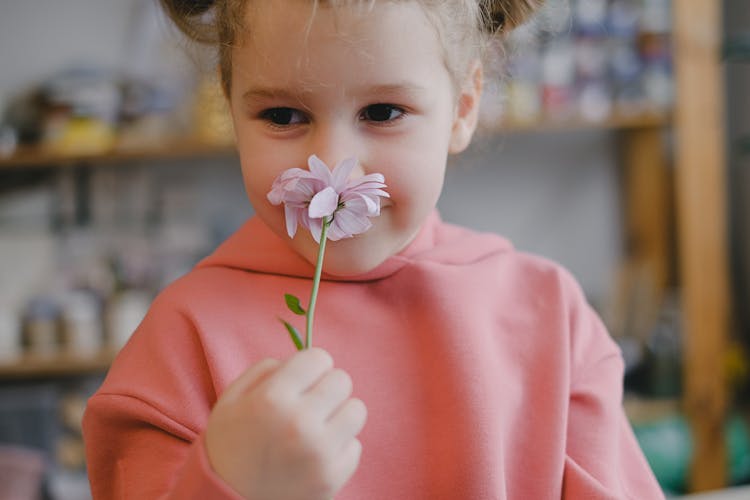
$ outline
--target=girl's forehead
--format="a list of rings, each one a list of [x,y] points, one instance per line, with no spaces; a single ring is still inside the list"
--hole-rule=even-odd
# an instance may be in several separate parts
[[[321,5],[314,10],[308,0],[275,0],[271,2],[252,2],[253,7],[246,11],[245,28],[233,51],[233,70],[254,74],[275,80],[304,79],[306,74],[318,79],[327,72],[340,78],[342,73],[359,73],[360,77],[370,79],[383,72],[405,75],[445,70],[441,46],[436,31],[417,2],[380,2],[366,10],[353,7],[328,7]]]
[[[389,25],[397,24],[406,25],[422,25],[433,28],[421,4],[415,0],[370,2],[366,1],[334,2],[314,2],[310,0],[275,0],[250,2],[243,16],[243,33],[252,38],[260,33],[267,36],[270,31],[281,37],[304,35],[305,39],[318,38],[332,38],[344,43],[355,43],[368,40],[388,30]],[[282,30],[277,29],[279,24],[283,26]]]

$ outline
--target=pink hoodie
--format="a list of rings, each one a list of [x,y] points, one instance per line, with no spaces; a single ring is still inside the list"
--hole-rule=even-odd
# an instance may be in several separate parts
[[[517,252],[503,239],[445,224],[433,213],[412,245],[368,274],[349,279],[326,279],[321,285],[316,314],[316,340],[354,380],[355,394],[368,406],[368,421],[360,437],[364,449],[359,468],[337,500],[438,499],[660,499],[664,497],[636,442],[621,407],[623,364],[619,351],[571,276],[553,263]],[[210,469],[202,435],[211,408],[226,386],[250,365],[265,357],[286,358],[294,349],[277,317],[290,318],[282,294],[309,295],[313,268],[255,217],[193,270],[163,291],[112,367],[103,386],[89,402],[84,421],[90,479],[95,499],[230,499],[239,497]]]

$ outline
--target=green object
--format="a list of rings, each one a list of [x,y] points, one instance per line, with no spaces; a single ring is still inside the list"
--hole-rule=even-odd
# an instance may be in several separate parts
[[[736,485],[743,484],[750,481],[750,428],[748,428],[748,422],[739,415],[731,415],[725,428],[725,435],[729,464],[729,479],[731,485]]]
[[[294,326],[287,322],[283,320],[281,320],[283,324],[287,330],[293,342],[298,350],[303,350],[304,346],[301,339],[299,334]]]
[[[328,229],[333,220],[333,215],[323,219],[318,255],[317,259],[309,305],[307,311],[302,308],[300,301],[296,296],[289,294],[284,295],[285,301],[289,310],[295,314],[306,316],[306,332],[304,344],[301,337],[295,327],[283,319],[280,319],[288,332],[293,342],[298,350],[308,349],[312,347],[312,334],[314,314],[316,303],[322,272]]]
[[[305,348],[312,348],[312,334],[314,314],[319,287],[321,277],[327,237],[327,231],[330,225],[333,220],[333,216],[323,219],[319,248],[312,289],[311,296],[306,317],[306,335]]]
[[[305,315],[305,310],[301,307],[299,298],[293,295],[289,294],[284,294],[285,301],[289,310],[298,315]]]
[[[634,424],[633,429],[640,446],[660,485],[666,491],[681,493],[686,492],[689,469],[694,449],[692,438],[687,420],[684,415],[676,414],[643,424]],[[728,479],[731,485],[743,484],[750,481],[750,429],[747,422],[741,416],[734,414],[729,416],[726,422],[724,432],[726,444],[728,467]]]
[[[681,415],[675,415],[644,424],[634,426],[635,435],[660,485],[663,489],[680,493],[685,491],[686,481],[693,451],[693,445],[688,424],[685,418]]]

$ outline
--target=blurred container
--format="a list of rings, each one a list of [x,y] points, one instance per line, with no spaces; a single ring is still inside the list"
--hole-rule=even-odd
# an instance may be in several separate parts
[[[4,158],[12,156],[16,149],[18,142],[18,136],[16,130],[8,126],[0,126],[0,158]]]
[[[673,83],[670,30],[670,0],[571,0],[571,19],[552,7],[543,9],[539,16],[545,20],[537,24],[533,22],[509,36],[509,48],[515,51],[508,67],[509,76],[507,110],[503,115],[511,122],[534,122],[543,117],[554,122],[578,118],[590,122],[601,122],[613,116],[668,111],[673,104]],[[531,37],[528,32],[530,26],[536,26]]]
[[[22,335],[21,322],[19,316],[15,310],[8,308],[0,308],[0,362],[4,362],[17,360],[22,355]]]
[[[93,67],[72,67],[61,72],[48,79],[42,86],[41,91],[50,107],[56,109],[67,110],[70,115],[91,117],[106,123],[113,124],[118,120],[122,96],[116,77],[105,70]]]
[[[54,132],[45,138],[45,146],[56,153],[63,155],[90,155],[106,153],[114,147],[115,141],[115,131],[112,125],[100,119],[82,116],[74,116],[55,126]]]
[[[671,4],[671,0],[642,0],[641,3],[643,11],[640,17],[640,28],[642,32],[657,33],[670,33],[672,23]]]
[[[132,334],[146,315],[152,299],[151,294],[147,292],[139,290],[127,290],[113,295],[107,308],[107,329],[110,347],[117,349],[121,348],[129,339]]]
[[[43,357],[53,356],[59,353],[60,347],[60,331],[59,327],[60,313],[59,305],[50,297],[38,296],[31,299],[27,307],[25,317],[24,342],[27,352],[33,355]]]
[[[46,468],[45,457],[37,451],[19,447],[0,446],[0,498],[7,500],[41,500],[43,492],[43,484]]]
[[[513,122],[523,123],[536,121],[541,117],[542,111],[541,88],[541,60],[539,54],[535,51],[529,51],[514,55],[509,64],[509,71],[511,75],[507,86],[508,98],[507,104],[508,108],[506,115],[508,119]]]
[[[605,33],[607,29],[608,0],[574,0],[573,5],[573,11],[574,27],[577,32],[586,35],[600,35]]]
[[[64,336],[64,342],[65,350],[72,354],[79,356],[92,356],[100,352],[103,342],[103,326],[100,302],[97,296],[90,291],[78,290],[69,293],[66,297],[63,310]]]
[[[574,113],[574,85],[576,76],[575,69],[575,52],[573,44],[566,40],[560,40],[549,45],[542,53],[542,101],[545,114],[551,119],[567,119]]]
[[[611,92],[607,83],[603,80],[593,80],[581,85],[578,92],[578,113],[584,120],[592,122],[601,122],[607,119],[611,115],[612,109],[612,99]]]
[[[608,21],[608,32],[612,35],[622,38],[633,38],[637,35],[640,28],[642,9],[642,0],[612,0],[609,6]]]

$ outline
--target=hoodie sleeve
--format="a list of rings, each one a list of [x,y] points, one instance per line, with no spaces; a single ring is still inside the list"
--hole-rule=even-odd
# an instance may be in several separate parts
[[[167,292],[157,297],[148,314],[114,362],[103,385],[89,401],[84,415],[83,430],[89,478],[94,500],[121,499],[236,499],[240,497],[214,473],[208,461],[204,444],[203,431],[216,397],[214,386],[202,347],[190,315],[180,309],[173,293]]]
[[[218,477],[211,468],[207,457],[202,434],[198,435],[171,419],[149,404],[129,396],[110,394],[98,394],[89,401],[84,422],[89,477],[94,499],[201,499],[234,500],[242,498]]]
[[[571,378],[563,485],[563,499],[614,499],[641,500],[664,499],[663,494],[635,438],[622,406],[622,390],[624,365],[620,351],[606,330],[600,319],[587,303],[577,284],[571,284],[569,297],[573,297],[569,311],[571,338]]]

